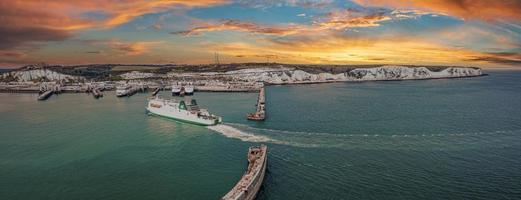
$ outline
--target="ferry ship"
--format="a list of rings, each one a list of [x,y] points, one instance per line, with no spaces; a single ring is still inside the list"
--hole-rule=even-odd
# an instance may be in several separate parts
[[[152,114],[173,119],[179,121],[186,122],[199,125],[208,126],[215,125],[222,122],[222,118],[209,113],[206,109],[200,109],[195,99],[191,100],[190,104],[186,104],[185,101],[181,101],[162,99],[157,96],[156,97],[150,98],[147,105],[147,111]]]
[[[136,93],[137,91],[138,90],[130,85],[121,85],[116,87],[116,95],[117,97],[130,96]]]
[[[177,85],[172,85],[172,91],[171,89],[172,95],[173,96],[177,96],[181,94],[181,90],[182,88],[181,86],[176,84]]]
[[[193,95],[194,91],[194,86],[189,84],[189,85],[184,86],[184,89],[185,95]]]

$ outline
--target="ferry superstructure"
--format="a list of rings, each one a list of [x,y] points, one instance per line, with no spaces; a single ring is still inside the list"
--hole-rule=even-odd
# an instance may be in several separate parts
[[[149,113],[160,116],[169,118],[180,121],[199,125],[208,126],[215,125],[222,122],[222,118],[221,117],[211,114],[205,109],[200,109],[195,99],[191,100],[190,104],[185,103],[185,101],[180,101],[163,99],[157,96],[149,99],[148,103],[146,108]]]

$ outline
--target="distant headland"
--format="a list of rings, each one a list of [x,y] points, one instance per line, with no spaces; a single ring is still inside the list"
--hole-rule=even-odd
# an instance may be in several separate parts
[[[107,64],[73,65],[68,66],[40,64],[30,65],[14,70],[0,72],[0,90],[8,88],[16,88],[12,85],[31,85],[35,86],[42,83],[50,83],[63,85],[72,84],[80,84],[100,82],[110,82],[114,84],[123,84],[137,82],[146,85],[162,85],[166,86],[176,83],[190,82],[195,85],[196,89],[209,88],[229,88],[232,84],[234,89],[244,87],[247,92],[260,83],[264,85],[289,84],[301,84],[339,82],[400,80],[434,79],[445,78],[473,77],[483,75],[482,70],[476,67],[446,66],[385,65],[312,65],[268,63],[238,63],[233,64],[182,65],[126,64]]]

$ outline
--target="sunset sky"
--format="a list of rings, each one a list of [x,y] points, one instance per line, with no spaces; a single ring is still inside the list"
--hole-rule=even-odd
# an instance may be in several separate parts
[[[163,63],[194,64],[214,62],[214,52],[218,52],[222,63],[241,62],[269,62],[327,64],[374,64],[473,65],[485,67],[521,66],[521,0],[395,0],[391,1],[377,0],[235,0],[167,0],[163,1],[143,0],[11,0],[0,2],[0,67],[15,67],[42,62],[53,64],[121,63],[144,63],[159,64]]]

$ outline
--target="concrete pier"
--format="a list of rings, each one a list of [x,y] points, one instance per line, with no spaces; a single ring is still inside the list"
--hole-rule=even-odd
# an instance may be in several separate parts
[[[265,105],[265,91],[264,87],[262,87],[259,92],[259,94],[256,106],[256,112],[248,114],[247,117],[248,120],[262,121],[265,120],[266,116]]]
[[[250,147],[248,153],[248,166],[247,170],[239,181],[226,195],[221,198],[223,200],[254,200],[262,184],[265,174],[267,163],[267,145],[261,145],[256,147]]]

